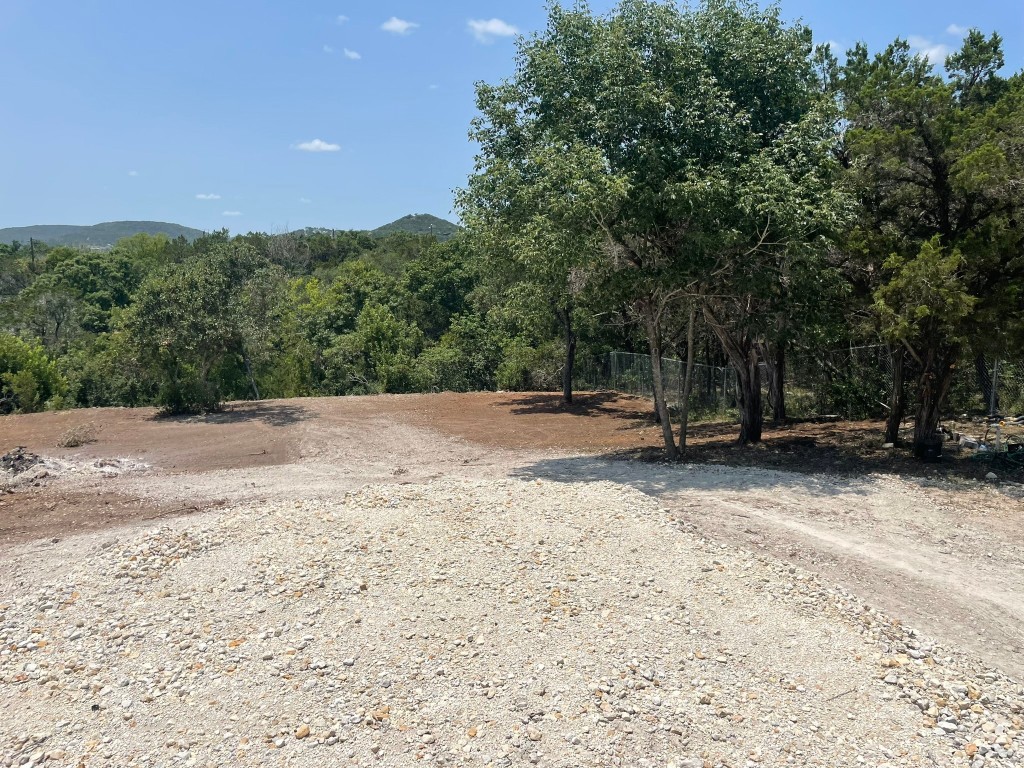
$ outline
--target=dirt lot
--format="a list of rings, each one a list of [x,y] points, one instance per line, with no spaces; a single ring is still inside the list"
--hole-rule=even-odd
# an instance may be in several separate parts
[[[809,638],[798,659],[817,682],[821,717],[837,739],[865,739],[829,701],[845,692],[820,683],[830,670],[860,693],[853,711],[886,711],[906,739],[916,727],[954,740],[892,756],[890,765],[947,764],[943,755],[978,759],[969,745],[991,734],[992,751],[1013,725],[981,714],[945,721],[948,695],[936,696],[933,714],[926,682],[890,675],[915,714],[895,714],[884,684],[834,659],[822,667],[813,659],[835,641],[855,643],[846,623],[877,607],[888,626],[915,627],[924,635],[864,635],[910,664],[938,663],[982,679],[988,666],[1020,680],[1024,659],[1024,495],[1016,484],[978,482],[976,466],[963,459],[926,467],[879,447],[879,424],[801,424],[766,433],[765,445],[751,450],[732,447],[730,429],[713,425],[697,428],[690,465],[650,462],[661,436],[644,401],[597,393],[567,410],[549,395],[446,395],[300,400],[237,405],[210,417],[160,419],[152,411],[115,409],[53,413],[0,419],[0,453],[19,445],[53,459],[55,469],[0,494],[0,605],[20,606],[32,590],[56,594],[58,582],[90,585],[96,609],[115,597],[96,575],[113,567],[104,546],[123,553],[130,571],[138,552],[170,551],[152,577],[175,582],[169,567],[183,555],[152,522],[223,550],[210,565],[219,572],[232,556],[241,575],[264,544],[263,563],[287,562],[287,547],[258,533],[278,529],[292,508],[305,511],[279,535],[288,537],[308,527],[326,542],[325,519],[342,519],[376,548],[398,535],[360,493],[404,509],[424,503],[423,524],[435,526],[414,552],[430,547],[430,537],[452,540],[432,568],[459,573],[457,551],[466,543],[464,558],[497,556],[492,538],[522,537],[509,554],[539,550],[524,561],[546,567],[562,561],[619,587],[590,597],[595,610],[623,611],[636,583],[651,622],[670,604],[698,606],[725,648],[760,646],[792,647],[801,633],[796,615],[766,624],[757,639],[738,630],[728,605],[743,605],[743,616],[761,614],[744,578],[720,583],[713,611],[700,569],[673,586],[672,573],[688,573],[693,556],[736,574],[765,565],[764,589],[798,613],[836,588],[862,600],[837,624],[822,602],[820,621],[805,630],[824,639],[820,650]],[[771,729],[716,754],[723,765],[759,765],[752,755],[777,746]],[[474,583],[503,592],[483,569],[442,589],[429,604],[449,614]],[[573,765],[574,740],[592,737],[566,730],[562,747],[530,753],[529,735],[518,755],[554,765]],[[665,754],[654,741],[621,751],[601,742],[602,765]],[[815,747],[800,764],[859,765],[861,755]],[[98,441],[73,450],[54,447],[70,427],[93,423]],[[676,754],[692,756],[722,735],[695,727],[691,743],[672,743]],[[527,589],[550,592],[562,578],[558,567]],[[426,577],[414,569],[394,574],[394,590]],[[719,675],[703,682],[725,689],[754,684]],[[631,521],[638,515],[613,554],[616,520]],[[672,637],[641,627],[648,642],[671,647]],[[821,577],[821,587],[796,589],[786,580],[814,580],[804,569]],[[675,734],[662,710],[643,714]],[[130,459],[132,471],[110,471],[112,459]],[[1003,695],[1005,717],[1024,715]],[[241,616],[223,632],[248,631]],[[574,538],[573,521],[594,535]],[[550,671],[552,685],[573,685]],[[470,546],[481,530],[492,537]],[[631,644],[629,634],[606,642]],[[998,752],[981,753],[1000,766]],[[502,568],[519,569],[517,555]],[[529,635],[506,640],[530,645]],[[385,600],[405,600],[392,590]]]
[[[1015,595],[1024,593],[1024,510],[1019,486],[978,482],[989,469],[954,454],[941,464],[924,464],[881,446],[879,422],[800,423],[766,431],[764,443],[751,449],[734,446],[735,425],[705,424],[694,427],[689,461],[794,471],[799,475],[713,472],[710,492],[695,470],[657,465],[661,435],[645,400],[605,393],[579,395],[575,405],[566,409],[555,395],[486,393],[307,399],[234,404],[221,414],[161,419],[153,409],[98,409],[7,417],[0,422],[0,453],[19,445],[39,454],[83,462],[125,456],[150,464],[154,469],[135,478],[85,478],[70,482],[46,482],[0,498],[0,545],[51,539],[143,521],[168,518],[251,498],[286,497],[297,487],[322,493],[370,482],[411,482],[483,471],[501,475],[513,470],[580,477],[611,475],[658,497],[707,535],[731,542],[744,541],[815,568],[862,593],[888,611],[938,633],[945,628],[951,637],[1007,667],[1024,669],[1024,606]],[[55,448],[62,434],[81,424],[94,425],[97,441],[76,449]],[[708,503],[719,512],[708,516]]]

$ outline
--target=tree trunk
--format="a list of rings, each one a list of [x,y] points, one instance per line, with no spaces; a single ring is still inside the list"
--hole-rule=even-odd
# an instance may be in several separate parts
[[[740,433],[738,441],[741,445],[760,442],[762,438],[763,419],[760,374],[760,368],[757,354],[752,344],[745,361],[739,365],[733,364],[737,368],[738,382],[738,403],[741,420]]]
[[[681,407],[679,434],[679,449],[681,454],[685,455],[687,448],[688,420],[693,379],[695,323],[696,319],[696,308],[691,308],[688,321],[687,338],[687,351]]]
[[[666,400],[661,364],[662,353],[659,329],[654,314],[653,307],[645,303],[642,310],[648,337],[652,369],[654,400],[654,404],[662,432],[667,457],[671,460],[675,460],[679,457],[672,428],[670,416]]]
[[[998,391],[993,392],[994,381],[993,383],[992,369],[988,364],[984,355],[980,354],[975,357],[975,367],[983,399],[985,409],[991,417],[998,413],[1000,407],[998,397]]]
[[[952,380],[954,355],[944,356],[941,360],[936,360],[936,354],[932,351],[928,356],[919,383],[919,397],[913,444],[915,454],[919,457],[923,456],[927,448],[933,444],[937,437],[941,411]]]
[[[562,396],[563,404],[569,405],[573,404],[573,377],[578,337],[574,330],[572,322],[572,314],[573,308],[571,302],[563,308],[553,301],[554,312],[564,333],[566,348],[566,356],[562,374]]]
[[[711,306],[705,303],[704,310],[705,318],[720,342],[726,355],[737,374],[737,396],[740,413],[741,423],[738,441],[741,445],[760,442],[762,438],[763,420],[759,361],[756,346],[745,332],[733,333],[717,319]]]
[[[243,350],[243,359],[248,379],[254,395],[254,399],[258,402],[261,398],[259,390],[251,368],[250,360],[247,354]]]
[[[893,372],[893,383],[889,398],[889,412],[885,434],[885,442],[894,444],[898,442],[900,429],[906,406],[904,391],[904,377],[906,353],[902,347],[890,348],[890,354]]]
[[[570,406],[573,402],[573,376],[577,343],[577,334],[572,330],[571,313],[567,311],[565,317],[564,329],[565,327],[566,357],[563,372],[562,382],[563,388],[563,403]]]
[[[784,388],[785,374],[785,347],[783,343],[771,344],[765,342],[760,345],[762,357],[766,367],[768,376],[768,390],[769,404],[772,409],[774,423],[779,424],[786,422],[785,392]]]

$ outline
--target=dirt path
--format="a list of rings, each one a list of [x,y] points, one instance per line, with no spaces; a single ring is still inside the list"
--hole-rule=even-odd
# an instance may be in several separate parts
[[[670,514],[712,539],[766,551],[817,572],[860,595],[865,601],[953,646],[966,647],[995,666],[1020,677],[1024,671],[1024,500],[989,488],[952,489],[947,482],[873,476],[857,479],[799,474],[746,468],[697,466],[663,467],[584,456],[540,461],[522,470],[520,475],[571,482],[584,480],[617,482],[659,498]]]
[[[249,501],[278,502],[293,498],[334,498],[370,483],[417,484],[510,476],[570,482],[612,482],[656,497],[669,513],[713,540],[771,553],[809,568],[952,647],[964,647],[1009,673],[1024,678],[1024,504],[1019,495],[978,484],[876,475],[853,477],[712,466],[672,467],[603,459],[593,455],[656,444],[658,431],[648,423],[646,402],[602,395],[568,413],[552,406],[550,397],[511,395],[444,395],[304,400],[245,405],[218,416],[176,420],[154,420],[152,412],[115,409],[49,414],[3,419],[0,450],[16,445],[79,462],[124,455],[152,464],[152,471],[118,477],[90,476],[44,483],[0,498],[0,537],[8,563],[37,560],[42,541],[55,555],[74,556],[76,535],[90,532],[101,540],[103,531]],[[63,431],[87,420],[99,426],[99,442],[70,452],[52,448]]]

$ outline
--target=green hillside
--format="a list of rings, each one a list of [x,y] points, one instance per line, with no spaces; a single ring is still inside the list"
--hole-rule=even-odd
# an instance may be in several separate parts
[[[90,226],[62,225],[40,225],[0,229],[0,243],[9,243],[16,240],[27,244],[30,238],[53,246],[98,246],[103,247],[112,245],[120,239],[142,233],[151,234],[165,234],[173,239],[182,236],[191,241],[202,235],[202,231],[172,223],[145,221],[120,221],[102,223]]]
[[[384,236],[398,232],[405,232],[422,235],[432,234],[440,241],[446,241],[460,231],[461,227],[449,221],[427,214],[411,214],[371,231],[374,236]]]

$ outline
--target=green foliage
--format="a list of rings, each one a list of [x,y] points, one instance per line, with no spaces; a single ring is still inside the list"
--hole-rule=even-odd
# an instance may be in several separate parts
[[[334,343],[325,353],[329,378],[337,388],[339,394],[399,393],[419,391],[424,387],[423,377],[416,363],[416,357],[422,347],[422,334],[416,326],[395,316],[390,309],[381,305],[371,304],[364,307],[357,317],[354,331],[338,337]]]
[[[246,245],[224,245],[214,242],[205,255],[153,274],[140,287],[131,306],[123,313],[121,326],[129,350],[147,373],[161,382],[157,402],[170,412],[217,409],[224,393],[214,373],[222,370],[228,355],[247,357],[262,350],[267,343],[262,331],[273,302],[273,288],[266,285],[275,277],[274,269]]]
[[[502,351],[502,358],[495,373],[496,387],[501,390],[514,391],[549,391],[559,389],[564,349],[559,342],[551,340],[539,346],[532,345],[522,338],[516,338],[509,341]]]
[[[446,243],[429,248],[417,259],[409,264],[404,273],[403,286],[411,300],[411,316],[429,339],[437,340],[451,323],[453,316],[467,313],[470,309],[470,293],[475,288],[478,278],[473,245],[465,238],[457,238]]]
[[[964,335],[965,321],[972,313],[979,299],[967,293],[963,275],[965,261],[959,250],[944,250],[938,236],[923,244],[918,254],[910,259],[895,253],[882,265],[892,275],[876,292],[875,309],[881,321],[884,335],[892,341],[928,349],[943,345],[959,346],[968,341]]]
[[[442,391],[472,391],[493,389],[495,385],[495,372],[502,361],[503,353],[500,335],[478,315],[469,314],[454,317],[448,330],[436,345],[426,350],[420,357],[420,363],[424,368],[432,389]]]
[[[87,252],[59,246],[48,253],[44,266],[44,274],[36,281],[36,285],[44,284],[52,291],[63,291],[72,296],[79,306],[78,324],[83,332],[100,333],[109,329],[110,313],[116,308],[122,308],[128,305],[132,293],[138,285],[132,262],[123,251],[117,250],[110,252]]]
[[[848,182],[861,197],[861,219],[848,238],[849,248],[869,276],[876,320],[883,335],[905,346],[914,360],[919,406],[916,445],[932,439],[954,370],[966,352],[1006,357],[1024,353],[1021,327],[1024,268],[1020,214],[1024,208],[1024,82],[1020,75],[1004,80],[998,73],[1003,64],[1000,38],[970,31],[961,49],[946,60],[947,78],[935,72],[930,62],[913,54],[905,41],[897,40],[872,59],[863,44],[852,50],[839,80],[839,92],[846,106]]]
[[[810,29],[783,24],[775,5],[763,10],[755,3],[733,0],[686,7],[649,0],[623,0],[605,17],[594,16],[586,5],[551,7],[546,31],[521,41],[515,75],[501,84],[477,86],[478,117],[470,135],[481,146],[475,172],[459,199],[465,220],[500,274],[519,276],[538,285],[564,326],[569,347],[574,339],[572,317],[581,306],[624,304],[643,329],[652,357],[660,360],[675,316],[698,302],[744,382],[746,393],[757,393],[755,340],[779,334],[777,318],[795,315],[794,306],[827,301],[821,292],[794,280],[817,271],[802,264],[821,260],[823,237],[842,228],[852,208],[844,191],[835,185],[838,114],[834,103],[824,95],[812,55]],[[670,454],[675,451],[659,381],[654,394]],[[744,411],[758,421],[744,434],[759,440],[760,404],[752,400]]]
[[[67,397],[70,402],[82,407],[139,406],[155,403],[159,392],[159,380],[145,371],[127,347],[125,336],[121,333],[99,335],[92,339],[85,340],[72,348],[58,360],[59,367],[67,381]]]
[[[181,260],[191,247],[187,239],[182,236],[173,240],[162,234],[153,235],[141,233],[118,241],[109,254],[109,258],[117,263],[129,264],[132,290],[147,276],[161,266]]]
[[[28,343],[14,336],[0,333],[0,413],[30,413],[58,405],[66,389],[66,382],[60,374],[56,363],[47,356],[41,345]]]
[[[31,260],[28,254],[28,249],[22,247],[20,242],[16,241],[10,244],[0,242],[0,321],[5,317],[4,305],[32,282],[33,276]]]

